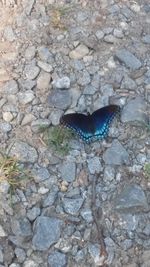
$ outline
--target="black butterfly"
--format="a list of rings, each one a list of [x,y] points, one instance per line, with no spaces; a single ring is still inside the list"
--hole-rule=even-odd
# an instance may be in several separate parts
[[[75,113],[63,115],[60,120],[60,124],[61,124],[75,131],[84,141],[88,142],[96,140],[105,138],[107,136],[109,129],[110,124],[115,116],[120,111],[120,107],[117,105],[109,105],[104,107],[97,110],[90,115],[91,114],[86,115],[79,113]]]

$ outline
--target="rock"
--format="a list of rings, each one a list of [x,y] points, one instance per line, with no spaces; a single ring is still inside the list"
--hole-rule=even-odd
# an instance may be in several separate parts
[[[51,123],[49,119],[40,119],[33,121],[31,124],[31,128],[34,133],[38,133],[42,131],[44,129],[48,128],[49,127]]]
[[[142,122],[147,123],[148,119],[147,115],[146,114],[146,104],[143,98],[139,96],[136,97],[136,98],[129,101],[124,107],[121,114],[121,118],[122,122]]]
[[[42,71],[39,75],[37,79],[37,88],[43,91],[44,92],[48,90],[49,89],[50,81],[51,77],[49,73]]]
[[[27,2],[25,7],[23,8],[25,8],[25,12],[28,17],[31,13],[34,6],[35,0],[31,0],[30,2]],[[30,265],[30,267],[31,267],[31,266]]]
[[[96,93],[97,89],[93,86],[89,84],[85,86],[83,93],[85,95],[92,95]]]
[[[46,72],[51,73],[53,71],[53,67],[49,64],[45,62],[41,61],[37,61],[39,62],[37,63],[40,68]]]
[[[67,161],[67,162],[65,161],[60,167],[61,179],[66,181],[69,182],[73,182],[75,180],[76,176],[76,166],[75,162],[71,162]]]
[[[88,250],[91,257],[96,265],[96,267],[100,259],[100,253],[101,249],[100,251],[100,245],[98,244],[89,244],[88,246]]]
[[[55,251],[51,253],[48,257],[48,263],[50,267],[65,267],[67,266],[67,262],[66,255],[60,252]]]
[[[4,230],[1,224],[0,226],[0,237],[4,237],[8,235],[7,234]]]
[[[12,156],[18,159],[18,160],[22,162],[26,162],[33,163],[37,161],[38,157],[37,151],[31,146],[24,142],[20,141],[16,141],[16,142],[12,144],[14,145],[10,145],[11,149],[10,150],[10,156]]]
[[[97,30],[95,34],[98,40],[102,40],[104,36],[104,32],[100,30],[98,30],[98,32]]]
[[[7,195],[10,189],[10,185],[8,181],[6,180],[2,180],[0,183],[0,193],[2,193],[6,195]]]
[[[28,60],[32,60],[34,58],[36,51],[36,50],[35,46],[30,46],[26,49],[25,54],[25,58]]]
[[[70,87],[70,78],[66,76],[64,76],[64,77],[56,79],[57,80],[53,80],[52,84],[54,88],[61,89],[69,89]]]
[[[105,182],[110,182],[114,180],[115,178],[115,169],[111,166],[106,166],[104,170],[104,174],[103,178]]]
[[[48,195],[44,200],[43,203],[43,207],[49,207],[53,205],[56,199],[58,191],[59,191],[57,186],[52,186],[52,190],[51,191]]]
[[[18,93],[18,97],[20,104],[25,105],[31,102],[32,102],[35,97],[33,91],[31,90],[29,90],[25,92],[20,92]]]
[[[82,44],[78,45],[80,46],[76,46],[78,47],[76,48],[69,53],[69,57],[72,59],[81,59],[89,53],[89,51],[88,47]]]
[[[40,71],[39,67],[35,65],[31,64],[29,64],[25,66],[24,71],[24,75],[25,75],[27,79],[32,80],[34,80],[38,75]]]
[[[50,114],[49,118],[52,123],[52,125],[57,126],[55,125],[59,125],[60,119],[63,114],[63,111],[61,110],[56,109],[54,110],[50,113]]]
[[[133,80],[129,77],[126,75],[125,75],[122,81],[121,86],[122,89],[135,90],[137,87],[136,83],[133,81],[135,80]]]
[[[103,160],[104,160],[106,164],[115,165],[123,165],[121,164],[129,165],[129,156],[127,152],[124,148],[119,142],[118,140],[114,140],[112,143],[111,147],[106,150],[103,156]]]
[[[70,93],[66,90],[53,90],[51,94],[48,97],[48,102],[50,106],[55,107],[59,109],[64,109],[64,110],[68,108],[71,104],[71,98]]]
[[[26,217],[22,217],[18,219],[14,219],[14,217],[11,221],[11,228],[13,233],[17,236],[25,237],[29,237],[33,234],[32,233],[31,225],[29,221]]]
[[[6,122],[2,122],[1,124],[0,122],[0,131],[6,133],[10,132],[12,129],[12,127],[10,123]]]
[[[15,40],[15,35],[13,30],[11,26],[9,25],[10,26],[6,26],[4,29],[4,37],[7,41],[12,42]]]
[[[11,112],[3,112],[3,117],[4,121],[9,122],[11,122],[13,120],[13,116]]]
[[[0,263],[1,263],[4,261],[4,256],[2,251],[0,247]],[[0,267],[1,267],[1,264],[0,265]]]
[[[33,175],[33,177],[35,181],[36,182],[38,183],[48,179],[50,178],[50,174],[48,170],[46,168],[42,167],[40,167],[38,166],[37,168],[33,169],[32,173]]]
[[[73,199],[71,198],[64,198],[63,201],[63,205],[65,212],[70,214],[73,215],[77,215],[84,201],[84,199],[80,197],[78,198]]]
[[[8,80],[2,88],[2,92],[7,95],[7,94],[10,95],[18,93],[19,90],[17,82],[14,80],[10,80],[9,82]],[[1,92],[1,88],[0,90]]]
[[[148,209],[148,205],[146,197],[144,192],[140,186],[135,184],[129,184],[131,185],[127,185],[119,195],[119,196],[116,197],[115,202],[115,209],[116,209],[121,212],[132,212],[136,213],[142,211],[147,211]]]
[[[102,85],[100,89],[101,93],[106,97],[109,97],[113,95],[114,93],[113,86],[110,84],[104,84],[106,85]]]
[[[27,213],[27,217],[31,222],[35,220],[40,214],[41,212],[40,208],[36,207],[32,207],[34,208],[28,210]]]
[[[94,156],[96,157],[91,158],[87,161],[88,163],[88,167],[91,174],[101,173],[99,172],[102,171],[102,167],[99,157]]]
[[[77,83],[81,86],[85,86],[89,84],[91,80],[89,73],[85,70],[84,71],[79,73],[77,79]]]
[[[124,33],[123,35],[122,29],[114,29],[113,35],[117,38],[121,39],[122,38],[124,37]]]
[[[34,120],[35,120],[35,116],[33,114],[29,113],[30,114],[25,114],[24,118],[22,120],[21,125],[24,126],[30,123]]]
[[[145,35],[142,39],[143,43],[148,44],[150,44],[150,33],[149,35]]]
[[[47,216],[39,216],[36,220],[34,226],[34,235],[32,241],[33,245],[37,251],[38,250],[43,251],[48,249],[52,245],[57,242],[60,237],[62,221],[58,219],[46,217]]]
[[[107,34],[104,38],[104,40],[107,44],[108,43],[112,44],[116,42],[116,38],[111,34],[108,35]]]
[[[89,223],[93,222],[93,218],[92,211],[89,209],[85,209],[81,211],[81,215],[84,220],[88,223]]]
[[[36,263],[35,261],[28,259],[24,262],[23,267],[39,267],[39,263]]]
[[[115,55],[115,59],[118,59],[120,62],[125,64],[127,68],[129,68],[133,70],[139,69],[142,65],[139,59],[136,57],[129,51],[125,49],[120,49],[122,50],[117,51]]]
[[[127,250],[131,248],[133,244],[133,241],[129,239],[125,239],[125,240],[121,242],[121,246],[123,250]]]
[[[26,254],[24,250],[21,248],[15,248],[15,254],[19,263],[23,263],[24,262],[26,258]]]
[[[8,266],[10,267],[21,267],[20,264],[16,263],[13,263]]]
[[[41,60],[45,62],[48,62],[49,60],[52,56],[47,47],[42,46],[38,48],[38,54]]]
[[[36,85],[37,81],[36,83],[36,80],[31,80],[25,79],[27,80],[21,79],[17,81],[19,82],[21,88],[24,90],[29,90],[33,89]]]

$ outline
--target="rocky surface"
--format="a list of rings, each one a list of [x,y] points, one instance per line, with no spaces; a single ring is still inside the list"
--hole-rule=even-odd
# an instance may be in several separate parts
[[[104,241],[108,255],[106,261],[108,267],[150,267],[150,195],[149,191],[150,185],[149,178],[144,173],[144,165],[150,161],[149,117],[150,107],[150,63],[149,56],[150,34],[150,6],[149,1],[90,0],[79,1],[75,0],[17,1],[0,1],[1,16],[0,37],[0,59],[0,152],[6,153],[18,160],[21,168],[29,170],[32,174],[25,187],[17,188],[11,198],[10,191],[11,187],[8,181],[2,179],[2,174],[0,169],[0,267],[65,267],[102,266],[100,254],[102,250],[100,243],[93,213],[94,208],[97,212],[97,217],[103,228]],[[46,129],[59,124],[59,120],[63,113],[69,110],[73,112],[91,112],[110,103],[121,105],[121,114],[120,119],[116,119],[110,127],[109,136],[105,139],[86,145],[77,137],[73,137],[70,143],[70,148],[67,155],[61,155],[46,145],[41,136],[41,129]],[[95,188],[95,193],[93,193],[93,181],[96,181]],[[95,202],[93,205],[93,194],[95,194]]]

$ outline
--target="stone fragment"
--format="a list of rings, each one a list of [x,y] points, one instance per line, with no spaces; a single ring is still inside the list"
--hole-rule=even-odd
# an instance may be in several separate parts
[[[145,35],[142,39],[143,43],[148,44],[150,44],[150,33],[149,35]]]
[[[116,42],[116,38],[111,34],[108,35],[107,34],[104,38],[104,40],[107,44],[108,43],[112,44]]]
[[[40,208],[36,207],[32,207],[34,208],[28,210],[27,213],[27,217],[31,222],[35,220],[40,214],[41,212]]]
[[[85,86],[89,84],[91,80],[89,73],[85,70],[84,71],[79,73],[77,79],[77,83],[81,86]]]
[[[28,17],[31,13],[34,6],[35,0],[31,0],[28,2],[27,0],[27,3],[25,7],[25,12]],[[31,266],[30,265],[30,267],[31,267]]]
[[[19,263],[23,263],[24,262],[26,258],[26,254],[24,250],[21,248],[15,248],[15,254]]]
[[[122,89],[134,90],[138,87],[137,86],[134,80],[132,80],[129,76],[125,75],[122,81],[121,86]]]
[[[75,180],[76,174],[76,166],[75,162],[70,162],[69,161],[62,163],[62,165],[60,167],[61,178],[66,181],[69,182],[73,182]]]
[[[49,62],[48,61],[51,57],[52,56],[47,47],[42,46],[38,48],[38,54],[41,60],[45,62]]]
[[[42,71],[39,75],[37,79],[37,88],[45,92],[46,91],[50,88],[49,87],[51,77],[49,73]]]
[[[102,167],[99,157],[94,156],[96,157],[91,158],[87,161],[88,163],[88,167],[91,174],[101,173],[99,172],[102,171]]]
[[[65,212],[70,214],[73,215],[77,215],[84,201],[84,199],[80,197],[78,198],[64,198],[63,201],[63,205]]]
[[[24,90],[29,90],[33,89],[36,85],[37,81],[36,83],[36,80],[31,80],[25,79],[27,80],[21,79],[19,81],[20,87]]]
[[[7,236],[7,235],[2,226],[1,224],[0,227],[0,237],[4,237]]]
[[[11,149],[10,152],[10,156],[14,156],[16,158],[20,161],[22,162],[26,162],[33,163],[37,161],[38,157],[37,151],[31,146],[24,142],[20,141],[16,141],[16,142],[11,145],[10,144]]]
[[[30,123],[34,120],[35,120],[35,116],[33,114],[29,113],[30,114],[25,114],[25,115],[21,123],[22,126],[24,126]]]
[[[64,91],[57,89],[59,90],[53,90],[49,96],[48,97],[48,102],[50,106],[55,107],[59,109],[67,109],[71,104],[71,96],[69,92],[66,90],[62,90]]]
[[[81,211],[81,215],[84,220],[88,223],[91,223],[93,220],[92,212],[91,209],[85,209]]]
[[[52,84],[54,88],[61,89],[69,89],[70,87],[70,78],[66,76],[64,76],[64,77],[56,79],[57,80],[53,80]]]
[[[50,217],[43,216],[39,216],[36,220],[34,226],[34,235],[32,240],[33,246],[34,246],[36,250],[44,251],[46,250],[52,245],[57,242],[60,237],[62,221],[58,219]]]
[[[139,96],[136,97],[136,98],[129,101],[124,107],[121,114],[121,118],[122,122],[142,122],[147,123],[148,117],[147,119],[146,110],[146,104],[143,98]]]
[[[14,219],[14,217],[11,221],[11,227],[12,231],[16,236],[29,237],[32,235],[32,231],[30,222],[29,221],[26,217],[22,217],[18,219]]]
[[[39,267],[39,263],[36,263],[35,261],[28,259],[27,258],[23,265],[23,267]]]
[[[76,48],[69,53],[69,57],[72,59],[81,59],[89,53],[89,51],[88,47],[82,44],[78,45],[80,46],[76,46],[78,47]]]
[[[8,94],[9,95],[18,93],[19,90],[17,82],[14,80],[10,80],[9,82],[8,80],[2,88],[2,92],[5,94]],[[1,92],[1,88],[0,90]]]
[[[115,179],[115,169],[111,166],[106,166],[104,170],[104,177],[103,178],[105,182],[110,182]]]
[[[11,122],[13,119],[14,118],[11,112],[3,112],[3,120],[7,122]]]
[[[145,194],[143,190],[139,185],[135,184],[129,184],[131,185],[127,185],[119,195],[120,196],[117,196],[115,200],[115,204],[114,204],[116,209],[121,212],[121,211],[126,212],[132,212],[136,213],[142,211],[147,211],[148,209],[148,205],[147,200]]]
[[[98,39],[98,40],[102,40],[104,36],[104,32],[100,30],[98,30],[98,32],[97,30],[95,34]]]
[[[119,60],[120,62],[125,64],[127,68],[129,68],[133,70],[139,69],[142,65],[139,59],[129,51],[126,49],[121,49],[117,51],[115,55],[115,59]]]
[[[6,133],[10,132],[12,128],[11,124],[7,122],[1,122],[0,125],[0,131]]]
[[[29,64],[25,66],[24,71],[24,75],[25,75],[27,79],[32,80],[34,80],[38,75],[40,71],[39,67],[35,65],[31,64]]]
[[[123,35],[122,29],[114,29],[113,35],[117,38],[121,39],[122,38],[124,37],[124,33]]]
[[[45,62],[41,61],[37,61],[39,62],[37,63],[40,68],[46,72],[51,73],[53,71],[53,67],[49,64]]]
[[[48,179],[50,178],[50,174],[48,170],[46,168],[42,167],[38,167],[34,169],[33,168],[32,174],[33,172],[33,177],[35,181],[36,182],[38,183]]]
[[[11,26],[9,25],[10,26],[6,26],[4,29],[4,37],[7,41],[12,42],[15,40],[15,35],[13,30]]]
[[[106,164],[115,165],[123,165],[121,164],[129,165],[129,156],[127,152],[123,146],[122,146],[118,140],[114,140],[112,143],[111,147],[106,150],[103,156],[103,160],[104,160]]]
[[[32,60],[34,58],[36,50],[35,46],[30,46],[26,49],[25,54],[25,58],[28,60]]]
[[[58,191],[58,187],[56,186],[52,186],[52,190],[51,191],[48,195],[44,200],[43,203],[43,207],[49,207],[53,205],[56,199]]]
[[[20,92],[18,93],[18,97],[20,104],[25,105],[31,102],[32,102],[35,97],[33,91],[31,90],[29,90],[25,92]]]
[[[48,128],[50,124],[51,123],[49,119],[40,119],[33,121],[31,124],[32,131],[35,133],[39,133],[40,132],[44,129]]]
[[[48,257],[48,263],[50,267],[66,267],[67,265],[67,260],[66,255],[60,252],[55,251],[51,253]]]
[[[2,180],[0,183],[0,193],[2,193],[6,195],[7,195],[10,189],[10,185],[8,181],[6,180]]]
[[[59,125],[60,119],[63,114],[63,111],[61,110],[56,109],[52,111],[49,117],[49,118],[52,123],[52,125],[57,126],[55,125]]]

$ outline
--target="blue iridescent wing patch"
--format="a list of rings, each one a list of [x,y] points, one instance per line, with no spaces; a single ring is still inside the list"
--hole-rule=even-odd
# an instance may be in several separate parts
[[[89,142],[96,140],[105,138],[108,134],[109,128],[111,123],[113,119],[120,110],[120,107],[117,105],[109,105],[104,107],[97,110],[90,115],[86,115],[79,113],[77,113],[67,114],[61,117],[60,122],[63,125],[75,131],[84,141]]]

